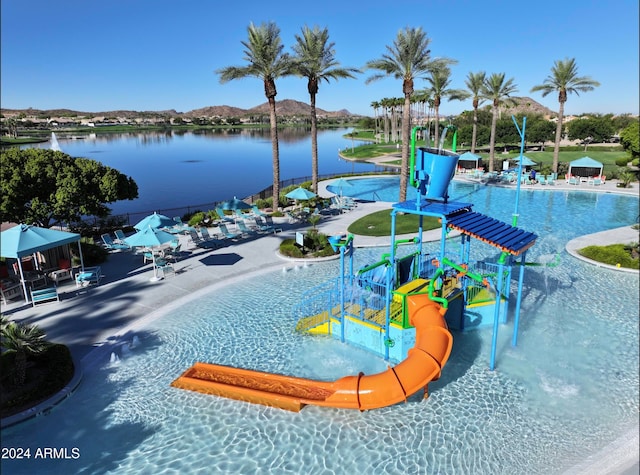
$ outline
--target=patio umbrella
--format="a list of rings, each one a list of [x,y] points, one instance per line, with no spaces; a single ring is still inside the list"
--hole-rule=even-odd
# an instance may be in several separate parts
[[[316,194],[302,187],[298,187],[285,195],[287,198],[297,200],[308,200],[313,198],[317,196]]]
[[[154,276],[149,280],[154,281],[159,281],[161,278],[157,276],[155,256],[153,253],[153,248],[161,246],[170,242],[176,239],[175,236],[167,232],[157,229],[150,227],[150,226],[137,232],[123,241],[133,247],[141,247],[150,248],[152,251],[154,266]]]
[[[522,166],[534,166],[538,164],[527,157],[523,155],[522,158]],[[517,164],[520,160],[520,157],[517,157],[513,159]]]
[[[234,210],[251,209],[251,205],[235,197],[232,199],[224,202],[219,206],[224,210]]]
[[[330,185],[339,187],[340,191],[340,196],[344,195],[343,194],[343,188],[348,188],[353,186],[349,181],[341,177],[333,182],[331,183],[333,184]]]
[[[135,229],[140,230],[144,230],[150,227],[155,229],[159,228],[172,227],[177,223],[174,220],[164,215],[154,212],[154,213],[144,218],[134,226]]]

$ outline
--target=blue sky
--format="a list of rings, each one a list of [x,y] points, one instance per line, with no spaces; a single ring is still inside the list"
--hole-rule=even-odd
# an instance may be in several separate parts
[[[530,94],[531,87],[544,81],[556,59],[576,58],[580,74],[598,80],[602,85],[591,92],[569,96],[564,113],[639,113],[639,0],[581,1],[539,0],[535,2],[451,0],[447,2],[396,0],[302,2],[298,1],[138,0],[92,1],[66,0],[1,0],[1,104],[2,108],[70,109],[93,112],[123,109],[157,111],[171,109],[183,112],[216,104],[250,108],[266,102],[261,80],[249,78],[221,85],[214,71],[224,66],[243,65],[243,41],[249,24],[273,21],[281,28],[281,37],[288,52],[303,25],[327,27],[341,65],[360,68],[369,60],[380,58],[402,28],[421,26],[431,39],[431,55],[451,57],[459,62],[453,69],[453,87],[464,88],[464,80],[469,72],[505,73],[518,87],[517,96],[529,96],[555,111],[558,107],[557,95]],[[402,97],[401,81],[389,78],[365,85],[373,71],[366,71],[356,79],[321,84],[316,106],[326,110],[347,109],[353,113],[374,115],[370,104],[385,97]],[[305,79],[287,78],[277,80],[277,100],[292,99],[309,102]],[[469,101],[442,104],[441,115],[457,114],[472,107]],[[426,87],[424,80],[416,80],[416,89]]]

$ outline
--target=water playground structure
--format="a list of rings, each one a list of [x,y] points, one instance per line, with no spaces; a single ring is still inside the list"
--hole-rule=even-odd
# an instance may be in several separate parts
[[[461,331],[493,326],[493,332],[489,367],[495,370],[498,327],[507,322],[507,315],[513,296],[515,300],[512,345],[516,345],[527,250],[535,244],[537,235],[516,227],[518,202],[517,197],[512,225],[473,211],[473,203],[449,201],[448,188],[455,172],[459,156],[456,152],[456,134],[454,129],[452,152],[442,148],[447,129],[443,133],[440,147],[416,147],[416,134],[422,127],[412,129],[409,184],[417,189],[417,199],[392,204],[390,249],[375,262],[355,270],[353,258],[355,251],[353,235],[331,237],[330,242],[340,257],[340,271],[336,278],[318,287],[309,290],[295,310],[298,321],[296,330],[315,335],[329,335],[345,343],[363,348],[395,364],[379,374],[346,376],[332,383],[206,363],[196,363],[171,384],[175,387],[296,411],[308,405],[365,410],[380,408],[401,402],[421,389],[428,395],[428,383],[438,379],[451,353],[453,338],[450,330]],[[436,217],[441,223],[440,249],[431,254],[423,248],[423,221],[425,217]],[[396,220],[399,213],[419,216],[417,235],[412,239],[396,239]],[[496,249],[496,258],[475,260],[471,256],[471,240],[480,241]],[[511,295],[512,270],[517,267],[519,271],[517,290]],[[451,239],[460,239],[455,253],[446,248]],[[524,143],[525,118],[521,130],[515,122],[521,137],[521,156]],[[447,237],[452,230],[457,232],[457,238]],[[398,253],[400,244],[406,252]]]

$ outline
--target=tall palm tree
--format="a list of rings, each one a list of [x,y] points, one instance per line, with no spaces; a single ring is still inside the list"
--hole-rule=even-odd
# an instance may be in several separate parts
[[[494,170],[495,145],[496,127],[499,109],[502,104],[508,103],[511,95],[517,91],[517,87],[513,82],[513,77],[505,81],[505,73],[494,73],[490,76],[485,78],[482,90],[482,96],[486,99],[492,101],[492,120],[490,140],[490,146],[489,169],[490,172]]]
[[[464,100],[469,97],[469,93],[461,89],[450,89],[451,79],[451,71],[448,66],[443,65],[430,71],[429,75],[425,78],[429,84],[427,90],[432,96],[434,101],[435,131],[434,135],[435,139],[435,148],[439,146],[440,129],[439,116],[439,108],[441,104],[442,98],[453,100]]]
[[[374,69],[382,72],[373,75],[366,80],[366,84],[387,76],[403,80],[402,87],[404,98],[404,106],[402,120],[402,154],[400,180],[400,201],[406,201],[408,181],[408,170],[410,126],[410,110],[411,98],[414,92],[414,78],[428,73],[432,66],[432,61],[429,48],[430,40],[421,27],[413,28],[407,27],[398,32],[392,46],[386,45],[387,52],[378,59],[368,61],[365,66],[368,69]]]
[[[482,88],[487,74],[483,71],[477,73],[469,72],[465,81],[465,83],[471,95],[473,102],[473,118],[472,135],[471,154],[475,153],[477,137],[477,127],[478,119],[477,115],[478,109],[484,100],[482,97]]]
[[[1,346],[4,351],[8,353],[15,353],[15,367],[14,382],[16,386],[20,387],[25,383],[26,377],[26,365],[28,356],[42,352],[50,345],[45,339],[45,332],[35,325],[18,324],[13,322],[7,324],[3,323],[4,327],[1,334]]]
[[[378,131],[379,127],[378,118],[378,110],[380,106],[380,102],[376,101],[372,101],[371,104],[370,104],[374,111],[374,139],[377,144],[378,138]]]
[[[231,66],[215,70],[220,76],[220,83],[224,84],[229,81],[249,77],[256,77],[263,80],[265,95],[268,101],[270,112],[270,130],[272,145],[273,189],[273,209],[277,210],[279,206],[280,176],[279,149],[275,98],[277,94],[275,79],[293,74],[292,63],[290,56],[283,52],[283,46],[280,36],[280,30],[275,23],[269,22],[256,26],[252,22],[247,29],[248,33],[248,40],[240,42],[245,48],[244,52],[247,65],[243,66]]]
[[[335,58],[334,43],[329,43],[329,34],[327,28],[321,29],[317,26],[312,29],[305,25],[302,29],[302,35],[295,35],[296,43],[292,48],[295,52],[294,65],[296,74],[308,79],[308,90],[310,97],[312,154],[312,188],[314,192],[318,193],[318,166],[317,133],[316,98],[319,88],[319,83],[324,79],[327,83],[332,79],[355,78],[354,73],[361,72],[355,68],[343,68]]]
[[[543,97],[553,92],[558,92],[559,111],[558,113],[553,160],[553,170],[556,174],[558,170],[559,147],[562,135],[563,124],[564,108],[569,93],[575,93],[577,96],[579,92],[587,92],[592,90],[601,84],[587,76],[582,77],[578,76],[578,68],[575,61],[575,57],[570,59],[560,60],[555,61],[554,65],[551,69],[551,75],[547,76],[543,83],[532,88],[530,92],[536,92],[541,91]]]

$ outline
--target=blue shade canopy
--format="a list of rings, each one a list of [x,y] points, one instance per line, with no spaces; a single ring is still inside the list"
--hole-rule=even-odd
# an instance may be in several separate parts
[[[308,200],[316,197],[316,194],[304,188],[298,187],[285,195],[287,198],[297,200]]]
[[[573,161],[569,163],[568,175],[585,176],[595,176],[602,175],[603,168],[603,164],[587,156],[578,159]]]
[[[232,199],[224,202],[219,206],[224,210],[234,210],[251,209],[252,206],[245,202],[235,197]]]
[[[523,155],[522,158],[522,166],[533,166],[538,164],[527,157]],[[520,157],[516,157],[515,159],[514,157],[514,161],[518,163],[520,161]]]
[[[34,253],[57,247],[71,243],[80,241],[80,234],[21,224],[0,233],[0,254],[2,257],[19,258],[30,255]]]
[[[478,155],[474,154],[470,152],[464,152],[458,159],[458,161],[472,161],[476,162],[480,160],[481,160],[482,157]]]
[[[149,227],[156,229],[158,228],[171,227],[177,223],[173,219],[155,212],[154,213],[144,218],[133,227],[138,230],[143,230]]]
[[[133,247],[156,247],[170,242],[176,239],[174,235],[164,231],[150,227],[147,227],[124,239],[125,243]]]

